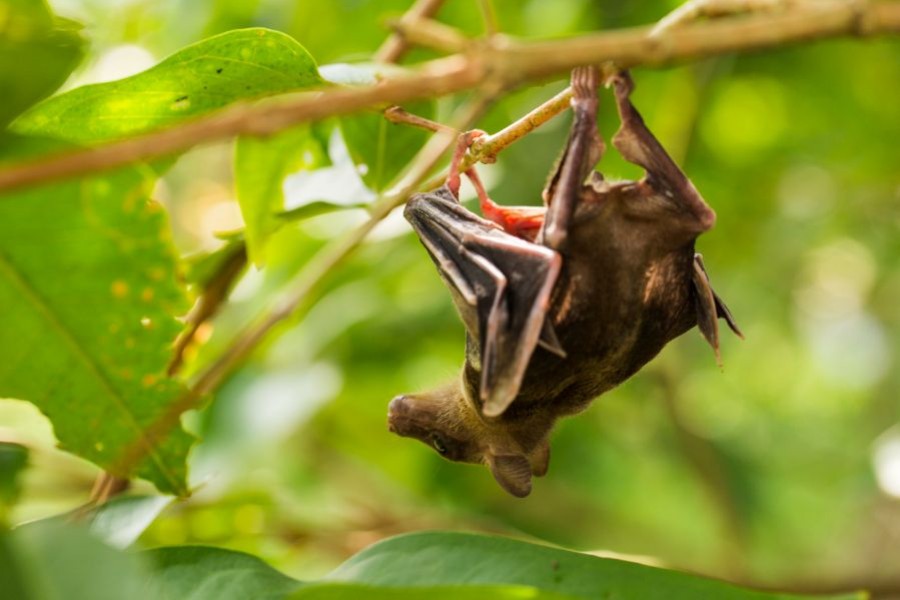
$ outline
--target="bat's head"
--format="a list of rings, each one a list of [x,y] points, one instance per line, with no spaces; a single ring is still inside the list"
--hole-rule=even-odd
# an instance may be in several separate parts
[[[525,497],[530,493],[532,476],[541,476],[546,473],[549,460],[549,445],[544,430],[539,436],[529,435],[523,437],[540,440],[527,449],[523,447],[521,425],[514,426],[500,419],[494,420],[484,419],[466,397],[460,386],[456,384],[427,393],[397,396],[389,405],[388,428],[399,436],[414,438],[430,446],[443,457],[453,461],[486,465],[502,488],[516,497]]]

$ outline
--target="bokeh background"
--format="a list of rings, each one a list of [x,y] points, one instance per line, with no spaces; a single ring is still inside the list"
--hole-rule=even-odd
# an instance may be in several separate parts
[[[717,292],[729,303],[748,339],[724,338],[722,369],[695,330],[674,342],[641,373],[556,430],[550,471],[525,501],[504,495],[485,469],[444,462],[429,448],[386,432],[386,404],[394,395],[434,387],[456,376],[462,360],[464,332],[432,264],[399,215],[392,215],[360,250],[328,279],[325,291],[300,317],[284,327],[219,392],[210,407],[185,419],[204,440],[192,454],[193,498],[171,504],[139,540],[142,546],[201,543],[249,551],[300,579],[320,576],[358,549],[388,535],[427,528],[498,532],[750,582],[810,589],[840,585],[900,585],[900,53],[897,40],[844,40],[815,43],[745,56],[716,58],[665,70],[637,69],[635,104],[719,215],[717,226],[698,241]],[[91,52],[66,87],[119,78],[146,68],[185,45],[228,29],[264,25],[293,35],[322,65],[366,60],[386,37],[385,22],[408,8],[409,0],[52,0],[56,13],[84,22]],[[217,235],[242,227],[230,173],[231,143],[190,151],[164,178],[155,193],[169,208],[177,243],[186,256],[204,255],[224,244]],[[265,271],[252,269],[240,279],[231,302],[202,334],[207,343],[193,358],[195,368],[216,353],[249,316],[258,312],[325,242],[363,220],[365,213],[349,211],[290,225],[275,236]],[[17,523],[71,509],[86,500],[97,468],[54,449],[53,431],[37,410],[22,402],[0,401],[0,429],[34,450],[24,499],[14,514]],[[678,3],[673,1],[495,0],[501,31],[524,38],[545,38],[653,22]],[[560,117],[503,153],[497,164],[480,169],[495,199],[506,204],[534,204],[567,133],[568,116]],[[494,132],[566,85],[557,81],[516,91],[494,105],[477,126]],[[318,195],[369,198],[337,140],[332,140],[333,169],[315,181]],[[475,0],[447,1],[438,18],[473,35],[482,34],[481,15]],[[610,178],[637,178],[641,173],[610,151],[599,167]],[[601,128],[607,140],[618,125],[610,102],[601,100]],[[443,99],[438,106],[445,118],[460,99]],[[287,180],[287,197],[304,192]],[[430,56],[415,50],[404,62]]]

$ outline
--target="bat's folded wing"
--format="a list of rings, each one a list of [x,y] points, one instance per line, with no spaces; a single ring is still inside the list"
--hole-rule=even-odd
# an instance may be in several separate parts
[[[542,335],[551,294],[560,270],[561,258],[555,251],[508,234],[497,226],[465,209],[445,186],[433,192],[415,195],[407,204],[405,215],[431,256],[449,289],[470,337],[479,347],[470,349],[469,361],[481,371],[480,396],[483,414],[490,417],[502,414],[517,395],[530,358]],[[552,327],[544,337],[552,335]],[[477,349],[476,357],[470,353]]]
[[[694,263],[693,283],[696,301],[697,322],[702,334],[711,346],[716,354],[717,361],[721,362],[719,351],[718,318],[724,319],[732,331],[739,337],[744,337],[732,314],[724,302],[712,289],[701,255],[695,253]]]

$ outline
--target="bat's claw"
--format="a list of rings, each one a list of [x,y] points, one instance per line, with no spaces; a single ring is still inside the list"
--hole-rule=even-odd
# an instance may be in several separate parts
[[[456,198],[459,198],[460,180],[460,167],[464,158],[466,153],[476,139],[486,135],[485,131],[476,129],[465,132],[460,135],[457,142],[457,146],[453,155],[446,183],[447,186]]]
[[[633,91],[635,86],[634,82],[628,70],[620,70],[608,78],[607,85],[613,85],[616,97],[621,101],[628,99]]]
[[[599,83],[599,74],[598,69],[594,66],[584,66],[573,69],[571,76],[571,85],[575,101],[592,100],[596,100]]]

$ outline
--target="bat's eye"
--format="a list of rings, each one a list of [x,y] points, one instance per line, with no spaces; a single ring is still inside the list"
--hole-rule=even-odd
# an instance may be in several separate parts
[[[439,454],[444,455],[447,453],[448,449],[443,440],[437,435],[432,434],[432,444],[434,448]]]

